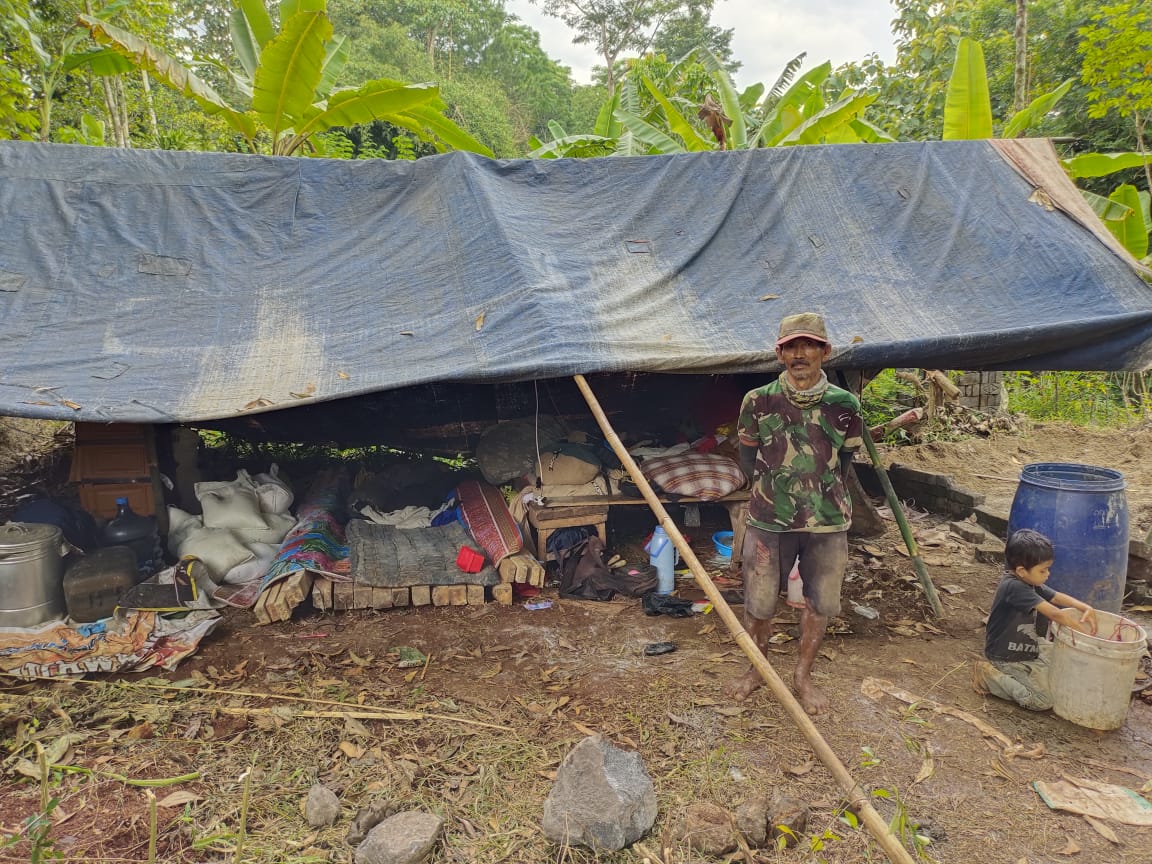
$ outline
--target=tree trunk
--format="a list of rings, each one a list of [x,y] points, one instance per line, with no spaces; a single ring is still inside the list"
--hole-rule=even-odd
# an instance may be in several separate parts
[[[120,114],[115,102],[115,95],[110,80],[106,75],[100,78],[104,99],[106,113],[109,119],[109,128],[112,134],[112,140],[115,146],[119,146],[120,135],[119,132]]]
[[[120,113],[119,138],[117,146],[127,149],[130,145],[130,140],[129,129],[130,125],[127,110],[127,99],[124,90],[122,76],[118,75],[114,78],[118,109]]]
[[[1028,93],[1029,89],[1027,51],[1027,0],[1016,0],[1015,41],[1014,97],[1013,104],[1014,111],[1024,110],[1028,103]]]
[[[141,70],[142,85],[145,102],[147,107],[151,131],[155,143],[158,148],[160,143],[159,139],[158,122],[149,81],[149,76],[146,70]]]

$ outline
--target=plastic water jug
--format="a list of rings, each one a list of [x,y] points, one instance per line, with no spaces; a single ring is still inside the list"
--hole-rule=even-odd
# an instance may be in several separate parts
[[[106,545],[126,546],[132,549],[136,557],[137,567],[147,575],[158,569],[162,562],[155,519],[135,513],[131,508],[126,497],[116,498],[117,508],[117,515],[110,520],[103,531]]]
[[[663,527],[657,526],[644,550],[650,554],[650,564],[655,567],[657,571],[658,583],[656,593],[663,595],[671,594],[675,587],[675,575],[674,570],[675,564],[679,562],[679,554]]]

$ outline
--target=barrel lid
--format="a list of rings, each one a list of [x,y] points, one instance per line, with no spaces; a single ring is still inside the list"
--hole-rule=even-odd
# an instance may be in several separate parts
[[[62,531],[57,525],[38,523],[8,522],[0,526],[0,552],[5,553],[28,551],[47,545],[58,544],[62,539]]]
[[[1126,489],[1124,475],[1118,470],[1077,463],[1032,463],[1024,466],[1021,472],[1020,482],[1055,490],[1081,492],[1118,492]]]

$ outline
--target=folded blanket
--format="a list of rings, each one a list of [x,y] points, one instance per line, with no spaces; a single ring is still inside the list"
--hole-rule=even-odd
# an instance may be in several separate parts
[[[472,537],[483,549],[492,563],[497,566],[506,557],[520,551],[523,547],[523,539],[520,529],[509,510],[503,495],[497,487],[475,480],[462,482],[456,489],[464,522]]]

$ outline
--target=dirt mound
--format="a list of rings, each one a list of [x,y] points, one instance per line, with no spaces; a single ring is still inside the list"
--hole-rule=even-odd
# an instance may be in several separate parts
[[[1119,470],[1126,478],[1132,537],[1144,537],[1152,527],[1152,449],[1152,424],[1146,423],[1129,427],[1108,429],[1074,426],[1066,423],[1020,421],[1016,433],[995,432],[984,438],[970,438],[960,441],[938,441],[909,446],[882,448],[882,457],[887,465],[898,463],[918,469],[948,474],[963,488],[984,494],[989,505],[1006,511],[1010,508],[1021,470],[1027,464],[1041,462],[1066,462],[1087,464]]]

